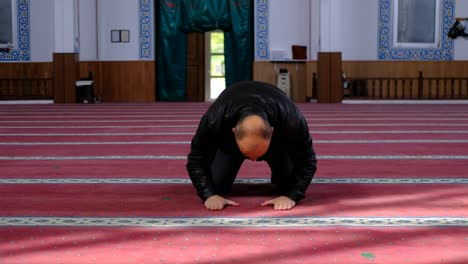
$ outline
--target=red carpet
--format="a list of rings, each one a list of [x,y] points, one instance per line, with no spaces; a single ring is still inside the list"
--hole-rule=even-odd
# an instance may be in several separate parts
[[[148,144],[128,145],[124,144],[100,145],[38,145],[31,149],[31,145],[19,145],[1,146],[2,152],[2,156],[14,156],[19,157],[42,156],[62,157],[73,156],[143,156],[147,155],[156,156],[184,156],[190,151],[190,143],[183,144]],[[321,155],[318,156],[337,155],[372,155],[376,156],[387,155],[424,155],[429,152],[432,155],[464,155],[468,146],[468,141],[465,143],[454,143],[450,145],[449,151],[447,151],[448,143],[434,143],[430,144],[424,143],[412,143],[410,150],[407,143],[394,143],[390,145],[387,143],[381,143],[369,144],[365,143],[341,144],[330,144],[317,143],[314,150]]]
[[[282,228],[242,228],[238,229],[228,228],[116,228],[39,228],[18,228],[0,229],[0,235],[3,241],[14,241],[14,243],[2,243],[0,257],[7,263],[66,263],[70,264],[93,263],[265,263],[315,263],[319,264],[340,263],[410,263],[419,264],[437,263],[466,264],[467,253],[459,248],[467,245],[465,228],[329,228],[291,228],[286,231]]]
[[[33,105],[0,105],[0,264],[99,263],[393,263],[444,263],[457,264],[468,263],[468,195],[468,105],[345,105],[299,104],[308,121],[319,161],[317,173],[305,199],[292,211],[276,211],[258,204],[273,197],[267,184],[269,170],[264,162],[245,162],[231,198],[242,205],[221,211],[211,212],[204,209],[188,179],[185,166],[190,139],[202,114],[209,105],[205,103],[160,103],[156,104]]]
[[[188,178],[185,168],[186,160],[124,160],[43,160],[39,161],[33,160],[0,160],[2,178],[98,178],[129,177],[136,178],[143,177]],[[380,178],[411,177],[423,178],[427,177],[436,178],[467,178],[467,160],[440,159],[436,160],[417,160],[413,159],[399,160],[375,160],[371,161],[363,159],[359,160],[345,159],[339,161],[331,159],[325,160],[321,159],[319,163],[316,178],[333,177],[333,178],[354,177]],[[241,177],[264,177],[269,175],[269,169],[264,162],[255,162],[245,161],[240,173]]]
[[[230,198],[239,202],[242,206],[229,208],[223,211],[209,212],[200,210],[200,200],[194,199],[195,192],[190,184],[82,184],[64,185],[50,184],[36,185],[28,184],[23,186],[19,185],[0,186],[1,200],[0,199],[1,216],[40,216],[133,217],[197,217],[210,216],[247,217],[278,216],[305,217],[309,216],[320,217],[324,216],[403,217],[441,216],[446,217],[468,217],[468,211],[463,209],[468,202],[468,186],[464,184],[424,184],[417,186],[410,184],[312,184],[307,193],[307,197],[295,210],[278,212],[258,205],[270,197],[268,186],[264,185],[237,186]]]

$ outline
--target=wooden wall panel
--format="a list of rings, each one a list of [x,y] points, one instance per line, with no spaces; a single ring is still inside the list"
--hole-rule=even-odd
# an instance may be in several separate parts
[[[318,79],[317,98],[319,103],[339,103],[342,101],[344,92],[342,78],[342,67],[341,52],[318,52]]]
[[[156,101],[155,66],[155,61],[106,62],[92,61],[79,62],[80,78],[88,77],[88,72],[92,72],[95,83],[95,95],[103,97],[104,102],[152,102]],[[358,78],[363,77],[417,77],[419,70],[423,72],[425,77],[459,77],[468,76],[468,61],[446,61],[429,62],[407,61],[342,61],[342,68],[348,77]],[[304,63],[274,63],[267,61],[256,61],[254,65],[254,79],[267,82],[276,85],[279,68],[284,67],[290,71],[293,100],[300,102],[312,96],[312,75],[317,72],[317,61],[308,61]],[[0,78],[44,78],[53,77],[53,62],[44,62],[42,63],[0,63]],[[460,88],[460,83],[454,83],[454,90],[458,94],[459,89],[461,94],[466,95],[468,91]],[[402,95],[403,90],[397,90],[397,98]],[[429,96],[429,90],[425,89],[424,94]],[[445,93],[441,87],[439,93]],[[376,88],[377,93],[381,92]],[[433,93],[438,92],[433,89]]]
[[[48,100],[53,98],[53,83],[52,79],[53,75],[52,66],[52,62],[32,63],[0,63],[0,100],[22,100],[39,99]]]
[[[468,61],[387,61],[343,61],[343,72],[345,72],[347,76],[356,78],[365,77],[418,77],[418,72],[423,72],[425,77],[457,77],[468,76]]]
[[[64,61],[63,57],[58,54],[54,54],[53,56],[54,82],[54,93],[53,97],[54,103],[65,103],[65,91],[63,90],[64,80],[64,76],[63,71]],[[59,72],[57,75],[57,71]]]
[[[342,100],[344,95],[343,80],[342,63],[341,52],[332,52],[331,54],[330,52],[331,62],[331,69],[330,67],[331,74],[330,99],[330,103],[340,103]]]
[[[155,77],[154,62],[132,61],[130,62],[102,62],[101,83],[103,90],[103,98],[104,102],[108,101],[115,102],[155,102]]]
[[[464,77],[468,76],[468,61],[342,61],[342,70],[350,78],[363,78],[408,77],[417,78],[420,71],[424,73],[424,77]],[[254,79],[267,82],[272,84],[276,84],[277,73],[280,64],[267,61],[256,61],[254,64]],[[304,72],[304,76],[305,83],[300,82],[296,88],[296,92],[300,94],[305,94],[306,98],[310,98],[314,96],[312,92],[313,86],[313,73],[317,74],[318,70],[317,61],[307,61]],[[413,83],[411,87],[409,82],[404,84],[409,88],[403,91],[402,86],[397,86],[395,97],[398,99],[409,98],[413,95],[413,100],[416,93],[417,83]],[[369,96],[375,93],[376,97],[380,97],[380,94],[393,98],[396,91],[391,90],[390,96],[384,89],[376,88],[368,91]],[[453,84],[454,93],[464,95],[468,93],[467,88],[460,89],[460,86],[466,87],[464,81],[461,85],[458,81]],[[437,93],[435,88],[430,87],[429,82],[425,81],[423,90],[424,98],[429,98],[430,88],[433,95]],[[441,85],[439,89],[439,94],[447,94],[447,99],[449,96],[447,90],[452,90],[452,84]],[[294,97],[295,101],[302,101],[301,97]],[[294,78],[294,71],[290,72]],[[389,85],[384,84],[382,88],[384,88]],[[395,84],[388,84],[391,86]]]
[[[57,60],[55,67],[53,62],[37,63],[0,63],[0,78],[55,78],[54,85],[56,102],[61,103],[75,103],[75,81],[81,78],[87,78],[89,72],[92,72],[94,83],[94,90],[95,96],[101,96],[104,102],[153,102],[156,100],[155,69],[155,61],[135,61],[113,62],[91,61],[73,62],[73,58],[74,54],[56,54],[54,59]]]
[[[468,77],[468,61],[347,61],[343,63],[343,70],[349,78],[417,78],[422,71],[424,78],[439,78]],[[467,98],[459,95],[463,95],[466,85],[462,89],[458,89],[459,83],[438,83],[434,81],[425,80],[423,83],[422,94],[422,99],[430,99],[439,98],[443,99],[458,98]],[[397,83],[383,84],[382,90],[378,87],[367,85],[368,93],[374,93],[379,99],[381,96],[385,99],[415,99],[413,95],[417,94],[416,86],[418,82],[413,82],[413,88],[409,87],[403,91],[403,83]],[[387,86],[390,90],[386,91]]]
[[[277,81],[279,69],[284,68],[288,70],[290,78],[291,90],[291,96],[292,100],[298,102],[302,102],[306,101],[306,86],[307,82],[306,77],[306,62],[270,62],[268,61],[262,62],[254,62],[254,75],[253,79],[259,81],[267,82],[276,86],[277,85]]]
[[[94,82],[94,90],[95,96],[99,97],[104,102],[154,102],[156,98],[155,69],[155,61],[82,61],[80,64],[80,78],[86,78],[91,71]]]
[[[54,53],[53,56],[54,82],[54,103],[76,103],[76,87],[75,83],[79,78],[79,54],[75,53]]]
[[[255,61],[253,65],[254,66],[253,79],[259,81],[261,81],[276,85],[278,72],[279,70],[276,63],[274,63],[267,61]]]
[[[329,53],[320,52],[318,55],[318,72],[317,70],[318,80],[317,99],[319,103],[330,103],[331,98],[330,97],[330,88],[332,85],[331,78],[331,74],[332,62],[331,57]]]
[[[52,70],[53,62],[42,62],[40,63],[0,63],[0,77],[5,79],[10,78],[52,78],[53,74],[53,68]]]

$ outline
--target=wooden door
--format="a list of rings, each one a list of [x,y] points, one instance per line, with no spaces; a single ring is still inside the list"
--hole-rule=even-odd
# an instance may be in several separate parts
[[[187,101],[196,102],[201,102],[205,101],[205,33],[199,32],[192,32],[187,34],[187,58],[186,75],[187,73],[186,85]]]

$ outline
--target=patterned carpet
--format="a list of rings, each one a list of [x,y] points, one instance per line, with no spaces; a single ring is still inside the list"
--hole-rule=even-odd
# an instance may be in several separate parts
[[[254,263],[468,263],[468,125],[468,105],[395,105],[299,104],[308,121],[319,161],[317,174],[307,193],[307,198],[291,211],[275,211],[270,207],[259,207],[260,203],[270,198],[268,168],[264,162],[245,161],[230,198],[242,205],[215,212],[205,210],[196,195],[185,170],[185,164],[191,138],[202,114],[209,105],[205,103],[158,103],[154,104],[40,105],[0,105],[0,264],[25,263]]]

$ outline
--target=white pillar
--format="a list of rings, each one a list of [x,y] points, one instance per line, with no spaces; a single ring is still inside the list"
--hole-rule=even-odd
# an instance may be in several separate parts
[[[94,61],[98,60],[99,55],[98,48],[98,35],[97,30],[98,26],[97,17],[97,0],[79,0],[79,35],[79,39],[80,61]]]
[[[55,35],[55,53],[77,53],[79,40],[78,39],[78,15],[77,0],[54,0],[54,13]]]
[[[336,10],[337,4],[336,0],[321,0],[320,3],[320,51],[326,52],[337,51],[334,44],[335,36],[334,38],[336,24],[335,24],[337,20],[333,17],[335,13],[332,11]]]
[[[308,55],[309,60],[317,60],[317,54],[320,50],[320,0],[310,0],[309,9],[309,48],[309,57]]]

